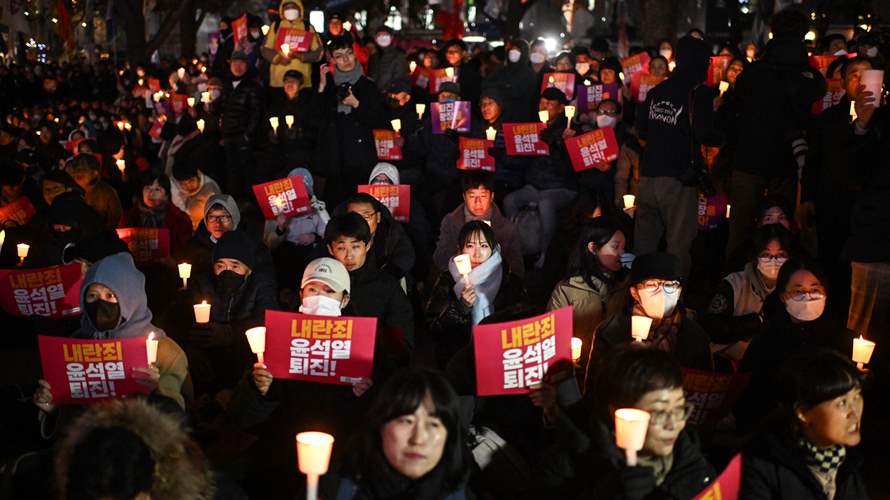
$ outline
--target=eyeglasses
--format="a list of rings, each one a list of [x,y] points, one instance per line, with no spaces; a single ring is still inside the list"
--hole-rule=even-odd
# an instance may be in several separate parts
[[[613,116],[618,116],[618,113],[619,114],[617,110],[614,111],[610,110],[598,110],[595,112],[599,115],[605,115],[615,117]]]
[[[822,292],[817,291],[809,292],[797,291],[799,292],[792,292],[791,299],[797,302],[802,302],[806,300],[819,300],[823,299],[827,296]]]
[[[764,261],[771,261],[784,263],[788,260],[787,256],[783,255],[779,256],[773,256],[765,254],[763,254],[758,257],[759,260]]]
[[[667,411],[650,411],[650,425],[662,426],[667,423],[668,419],[674,422],[681,423],[685,422],[691,415],[695,408],[694,404],[688,403],[682,407]]]
[[[217,216],[208,216],[206,220],[210,223],[227,223],[231,221],[232,220],[231,216],[227,215],[221,215]]]
[[[659,288],[663,289],[665,293],[672,294],[676,293],[681,287],[681,283],[677,281],[646,280],[637,287],[652,294],[658,292]]]
[[[375,211],[373,212],[355,212],[367,221],[369,221],[378,213]]]

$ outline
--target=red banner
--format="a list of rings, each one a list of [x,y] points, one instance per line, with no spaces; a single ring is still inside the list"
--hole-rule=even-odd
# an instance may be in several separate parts
[[[529,386],[541,382],[548,373],[548,369],[561,361],[571,366],[572,308],[566,307],[536,317],[498,324],[478,325],[473,328],[477,386],[477,395],[485,396],[529,393]]]
[[[80,292],[82,277],[82,268],[80,264],[73,263],[65,265],[36,269],[0,269],[0,305],[7,313],[17,316],[42,316],[56,319],[69,317],[80,313]]]
[[[377,156],[379,160],[402,160],[403,156],[402,147],[395,144],[395,139],[401,136],[399,133],[391,130],[381,129],[373,129],[373,133],[374,137]]]
[[[304,53],[310,51],[313,33],[295,28],[279,27],[277,33],[275,45],[276,50],[281,51],[281,46],[286,42],[289,46],[289,53]]]
[[[825,110],[840,103],[840,102],[846,94],[842,79],[829,79],[827,82],[827,92],[820,101],[814,102],[811,110],[813,114],[819,114]]]
[[[546,126],[542,123],[538,122],[536,123],[503,123],[503,129],[505,145],[508,155],[521,156],[543,156],[549,154],[549,146],[540,140],[540,133]]]
[[[312,211],[310,198],[302,178],[298,176],[294,176],[253,186],[255,196],[266,219],[275,219],[278,215],[299,216],[306,215]]]
[[[412,86],[422,89],[426,89],[430,87],[430,76],[429,71],[425,68],[418,66],[412,74],[411,79]]]
[[[161,85],[159,79],[151,77],[149,77],[148,80],[148,86],[152,93],[155,93],[161,91]]]
[[[648,54],[644,51],[621,60],[621,64],[625,77],[625,82],[628,79],[632,79],[635,75],[643,73],[644,74],[648,74],[649,70],[649,63],[650,59]]]
[[[741,374],[721,373],[688,369],[683,368],[684,390],[687,403],[694,405],[694,410],[687,422],[697,425],[717,422],[730,412],[740,396],[750,381],[750,373]]]
[[[553,72],[551,73],[545,73],[542,79],[542,83],[540,91],[542,93],[549,87],[554,87],[562,91],[566,96],[568,100],[573,100],[575,93],[575,73],[573,72],[564,73],[560,72]]]
[[[168,228],[120,228],[116,230],[118,237],[126,243],[133,257],[134,261],[138,263],[147,262],[151,262],[158,259],[166,258],[170,256],[170,232]]]
[[[631,79],[630,89],[635,102],[641,103],[645,102],[647,96],[649,91],[663,81],[666,78],[662,76],[656,76],[643,73],[639,73],[634,75]]]
[[[718,478],[702,492],[695,497],[694,500],[738,500],[740,497],[740,489],[742,469],[742,454],[737,454],[730,462],[726,469],[722,472]]]
[[[581,85],[577,86],[577,102],[578,112],[586,112],[595,110],[600,102],[607,99],[611,99],[620,102],[620,97],[617,84],[592,84],[590,85]]]
[[[819,70],[823,77],[828,78],[827,72],[828,68],[838,57],[833,55],[813,55],[809,57],[809,63],[812,68]]]
[[[602,171],[606,171],[611,167],[611,162],[617,159],[619,151],[618,143],[612,127],[606,127],[566,139],[565,143],[574,171],[579,172],[595,168]]]
[[[375,184],[373,185],[358,185],[358,192],[370,194],[382,204],[388,208],[394,219],[400,222],[409,222],[410,216],[410,185]]]
[[[457,82],[457,69],[451,68],[454,76],[450,77],[447,74],[446,69],[440,69],[428,70],[429,84],[429,90],[431,94],[438,94],[440,85],[445,82]]]
[[[453,102],[433,102],[431,105],[431,121],[433,134],[443,134],[447,130],[454,130],[458,132],[466,133],[470,131],[470,103],[467,101],[455,101]]]
[[[23,195],[18,198],[4,207],[0,207],[0,226],[4,227],[13,226],[21,226],[27,224],[34,215],[36,211],[28,197]]]
[[[715,88],[719,87],[719,83],[725,79],[725,73],[733,56],[711,56],[710,61],[710,65],[708,71],[708,76],[705,84]]]
[[[361,317],[323,317],[267,310],[265,319],[266,333],[265,363],[275,378],[301,380],[332,384],[351,385],[357,378],[370,378],[372,371],[377,319]]]
[[[150,392],[150,388],[134,379],[132,368],[147,368],[146,339],[141,337],[115,340],[93,340],[73,339],[40,335],[38,338],[43,377],[50,384],[53,397],[52,403],[56,405],[73,404],[86,404],[138,393],[146,394]]]
[[[241,16],[233,20],[231,24],[231,27],[233,35],[233,51],[244,50],[241,46],[241,41],[247,39],[248,29],[247,23],[248,21],[246,13]]]
[[[160,142],[161,135],[161,131],[163,127],[166,120],[165,115],[160,115],[153,123],[151,128],[148,133],[150,137]]]
[[[492,146],[492,142],[482,139],[465,138],[461,136],[459,139],[459,149],[460,153],[457,162],[457,169],[462,170],[483,170],[495,172],[495,159],[488,154],[488,148]]]

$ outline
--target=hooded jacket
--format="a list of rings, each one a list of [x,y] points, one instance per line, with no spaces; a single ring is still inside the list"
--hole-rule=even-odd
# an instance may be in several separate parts
[[[393,40],[389,47],[383,48],[378,46],[375,54],[371,56],[368,65],[368,72],[369,76],[377,85],[378,89],[383,92],[391,81],[406,77],[408,72],[408,66],[404,51],[395,45],[395,36],[391,33]]]
[[[184,399],[180,392],[182,384],[187,374],[188,362],[185,354],[175,341],[167,337],[164,331],[152,324],[152,313],[148,308],[145,292],[145,277],[135,266],[131,255],[127,253],[119,253],[100,260],[90,267],[84,278],[80,293],[80,304],[84,307],[88,288],[95,283],[101,284],[107,287],[115,294],[120,310],[120,315],[117,326],[110,330],[101,331],[96,327],[88,314],[81,315],[81,328],[74,334],[74,338],[95,339],[120,339],[145,337],[152,332],[160,338],[157,364],[160,374],[157,392],[176,401],[184,407]]]
[[[529,46],[524,40],[513,40],[513,47],[520,50],[520,59],[515,63],[508,61],[483,81],[483,87],[497,87],[502,95],[502,104],[503,121],[510,123],[519,123],[532,121],[532,113],[536,106],[539,93],[535,87],[537,78],[529,63]]]
[[[265,59],[271,62],[276,55],[280,54],[280,47],[276,45],[278,31],[283,28],[294,29],[311,33],[312,39],[309,52],[298,54],[292,51],[289,55],[290,60],[289,64],[269,64],[269,86],[276,88],[283,87],[285,73],[289,70],[299,70],[308,81],[312,73],[312,63],[319,61],[322,55],[323,49],[321,40],[312,25],[305,21],[304,15],[305,11],[302,0],[283,0],[279,5],[279,23],[266,35],[266,40],[262,48],[262,54]],[[293,21],[287,20],[284,16],[284,6],[287,2],[295,4],[301,15]]]

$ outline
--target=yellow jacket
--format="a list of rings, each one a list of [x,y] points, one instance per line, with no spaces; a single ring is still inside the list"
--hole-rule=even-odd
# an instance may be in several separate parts
[[[299,70],[304,76],[304,85],[309,85],[311,80],[311,64],[320,60],[323,52],[323,45],[320,38],[311,25],[304,22],[304,11],[302,0],[282,0],[279,9],[280,20],[278,26],[268,32],[265,42],[262,48],[262,55],[270,64],[269,83],[271,87],[282,88],[284,76],[288,70]],[[307,30],[313,34],[309,52],[301,53],[290,52],[288,64],[280,63],[281,55],[280,49],[276,44],[278,32],[282,28],[295,28],[301,30]],[[297,5],[301,15],[293,21],[285,20],[283,7],[284,3],[293,3]]]

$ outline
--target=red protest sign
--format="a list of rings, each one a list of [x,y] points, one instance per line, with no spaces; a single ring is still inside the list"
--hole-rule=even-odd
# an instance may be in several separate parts
[[[711,56],[707,79],[704,83],[708,86],[715,87],[715,88],[719,87],[719,83],[725,79],[725,73],[733,56]]]
[[[155,120],[151,128],[148,133],[150,137],[156,140],[160,141],[160,137],[161,131],[166,120],[163,114],[157,119]]]
[[[358,185],[358,192],[370,194],[382,204],[388,208],[394,219],[400,222],[409,222],[410,208],[410,185],[373,184],[375,185]]]
[[[489,155],[487,149],[492,146],[492,142],[482,139],[465,138],[461,136],[459,139],[459,155],[456,166],[460,170],[483,170],[495,172],[495,159]]]
[[[304,53],[310,50],[313,33],[295,28],[279,27],[277,32],[275,45],[276,49],[280,51],[283,44],[288,43],[288,53]]]
[[[69,317],[80,313],[80,291],[83,271],[80,264],[72,263],[66,265],[35,269],[0,269],[0,305],[7,313],[17,316],[42,316],[56,319]]]
[[[540,133],[546,126],[542,123],[538,122],[536,123],[503,123],[503,129],[505,145],[508,155],[519,156],[541,156],[549,154],[549,146],[540,140]]]
[[[44,379],[51,385],[53,396],[53,404],[85,404],[138,393],[148,394],[151,389],[133,378],[133,367],[147,368],[146,340],[142,337],[112,340],[93,340],[73,339],[40,335],[38,339],[41,362]]]
[[[695,497],[694,500],[738,500],[740,495],[740,490],[742,467],[742,454],[737,454],[730,462],[726,469],[722,472],[718,478],[702,492]]]
[[[175,114],[181,114],[186,109],[188,96],[184,94],[180,94],[176,93],[178,94],[173,94],[171,98],[172,108]]]
[[[147,262],[151,262],[158,259],[162,259],[170,256],[170,232],[168,228],[120,228],[116,230],[118,237],[126,243],[133,257],[134,261],[138,263]]]
[[[529,392],[528,386],[542,382],[549,369],[561,361],[571,365],[572,307],[566,307],[531,318],[498,324],[478,325],[473,328],[477,386],[477,395],[482,396],[522,394]]]
[[[242,50],[241,45],[241,41],[247,39],[248,30],[247,21],[248,21],[246,13],[232,21],[231,25],[233,36],[233,40],[234,50],[237,51]]]
[[[374,137],[377,156],[379,160],[399,160],[403,159],[403,154],[401,146],[395,144],[395,139],[400,137],[399,133],[391,130],[381,129],[373,129],[373,133]]]
[[[573,72],[566,73],[558,72],[554,72],[550,73],[544,73],[542,80],[542,85],[540,91],[542,93],[549,87],[554,87],[562,91],[566,96],[568,100],[572,100],[574,98],[575,90],[575,73]]]
[[[351,385],[357,378],[370,378],[372,371],[377,319],[360,317],[322,317],[268,310],[265,317],[266,335],[265,363],[275,378],[301,380],[332,384]]]
[[[751,373],[721,373],[688,369],[683,368],[683,382],[686,401],[694,406],[694,410],[687,421],[698,426],[704,423],[714,423],[720,420],[734,407],[736,402],[750,381]]]
[[[437,134],[443,134],[447,130],[453,130],[466,133],[470,131],[470,103],[467,101],[455,101],[453,102],[433,102],[431,105],[431,115],[432,133]]]
[[[291,216],[301,216],[311,212],[311,201],[302,178],[298,176],[294,176],[253,186],[254,193],[264,215],[267,220],[275,219],[280,214]]]
[[[13,226],[21,226],[27,224],[36,213],[35,209],[27,196],[21,196],[7,205],[0,208],[0,226],[4,227]]]
[[[429,90],[431,94],[435,94],[439,92],[439,88],[442,83],[449,82],[457,82],[457,70],[454,68],[449,68],[452,72],[453,76],[449,77],[445,68],[441,69],[428,70],[429,78]]]
[[[642,73],[636,73],[631,79],[630,89],[634,100],[639,103],[645,102],[647,96],[649,91],[663,81],[666,77],[662,76],[658,76]]]
[[[613,127],[597,129],[579,136],[575,136],[565,140],[565,144],[570,157],[573,168],[576,172],[597,168],[602,171],[607,171],[614,160],[618,158],[619,148]]]
[[[828,67],[839,57],[834,55],[813,55],[809,57],[809,65],[813,68],[819,70],[823,77],[828,77],[827,73]]]
[[[814,102],[812,108],[812,114],[819,114],[825,110],[840,103],[840,102],[846,94],[842,79],[829,79],[827,83],[827,91],[821,100]]]
[[[412,86],[423,89],[429,88],[430,84],[430,76],[429,71],[425,68],[418,66],[412,74],[411,77],[411,82]]]
[[[578,111],[584,113],[596,109],[597,105],[602,101],[608,99],[619,101],[620,98],[617,84],[593,84],[589,85],[579,85],[576,91]]]
[[[159,79],[151,77],[149,77],[148,80],[148,86],[152,93],[155,93],[161,91],[161,85]]]
[[[621,65],[626,78],[633,78],[634,75],[641,73],[648,73],[649,62],[650,60],[649,55],[645,52],[641,52],[639,53],[621,60]]]

